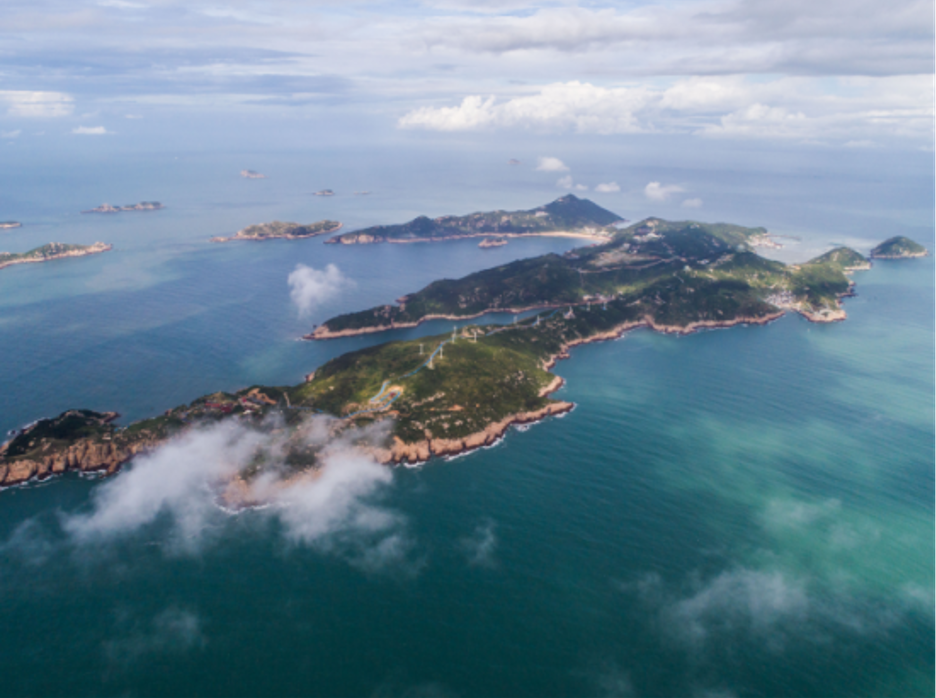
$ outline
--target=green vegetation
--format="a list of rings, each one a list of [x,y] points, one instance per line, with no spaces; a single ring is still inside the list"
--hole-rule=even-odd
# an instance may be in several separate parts
[[[809,264],[828,264],[837,266],[844,270],[861,270],[870,268],[870,261],[865,257],[851,248],[845,247],[838,247],[812,260]]]
[[[552,307],[618,300],[638,309],[656,323],[684,327],[697,322],[722,322],[738,317],[760,318],[776,312],[777,298],[808,313],[837,308],[837,297],[848,292],[850,282],[843,272],[865,259],[852,250],[841,248],[799,267],[768,260],[754,253],[748,241],[767,232],[761,228],[648,219],[617,232],[609,243],[576,249],[563,255],[549,254],[478,272],[457,280],[438,280],[420,291],[400,298],[399,303],[331,318],[309,337],[323,339],[338,333],[415,324],[433,316],[467,318],[494,311]]]
[[[883,242],[874,248],[870,254],[871,258],[908,258],[925,256],[929,253],[926,248],[912,240],[903,236],[895,236]]]
[[[551,203],[532,210],[508,212],[503,211],[479,212],[464,216],[444,216],[434,219],[421,216],[405,224],[393,225],[380,225],[330,238],[327,242],[350,244],[395,241],[405,242],[426,241],[497,234],[502,235],[533,234],[563,231],[576,231],[589,230],[611,236],[614,231],[604,229],[622,220],[619,216],[589,201],[569,194]]]

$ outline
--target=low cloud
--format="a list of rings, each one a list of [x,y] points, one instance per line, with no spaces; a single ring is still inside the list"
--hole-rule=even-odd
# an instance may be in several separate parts
[[[24,118],[51,118],[67,116],[71,114],[74,108],[72,96],[61,92],[0,90],[0,104],[5,104],[7,108],[7,115]]]
[[[339,292],[353,284],[353,280],[346,278],[335,264],[328,264],[324,270],[318,270],[301,263],[296,265],[295,269],[288,275],[287,282],[290,288],[290,297],[302,317],[306,316],[323,303],[336,296]]]
[[[595,191],[599,193],[615,193],[620,191],[620,187],[617,183],[613,181],[608,183],[601,183],[595,186]]]
[[[691,199],[686,199],[682,202],[681,206],[685,208],[700,208],[703,204],[703,200],[700,198],[689,198]]]
[[[664,185],[657,181],[653,181],[648,183],[644,189],[644,193],[647,199],[660,202],[665,201],[674,194],[684,192],[683,188],[677,185]]]
[[[475,528],[471,535],[460,540],[459,544],[470,566],[491,567],[496,565],[495,555],[498,541],[495,531],[497,526],[493,520],[487,520]]]
[[[128,664],[147,655],[160,654],[176,654],[202,647],[206,644],[206,639],[202,631],[200,618],[193,612],[175,607],[170,607],[147,622],[134,622],[129,618],[121,618],[118,623],[121,631],[117,638],[104,642],[104,651],[107,658],[113,663]]]
[[[270,423],[263,430],[250,428],[232,418],[210,427],[192,429],[148,455],[136,458],[131,467],[95,490],[89,512],[61,516],[62,527],[76,544],[90,547],[134,534],[158,522],[170,524],[170,551],[189,554],[197,552],[214,536],[219,534],[227,515],[219,505],[223,493],[251,463],[264,462],[264,473],[252,481],[250,495],[265,506],[254,514],[277,521],[283,538],[293,545],[301,545],[336,554],[371,571],[406,560],[410,545],[404,534],[405,520],[398,514],[375,503],[392,482],[394,473],[353,444],[358,440],[379,441],[385,434],[380,425],[364,430],[355,429],[335,437],[332,417],[310,416],[290,438],[301,438],[300,444],[320,449],[317,470],[299,473],[285,463],[285,431]]]
[[[72,134],[85,135],[103,135],[112,133],[103,126],[85,127],[87,126],[80,126],[72,129]]]
[[[538,160],[538,164],[536,168],[537,171],[554,172],[567,171],[570,169],[564,162],[557,158],[553,157],[540,157]]]

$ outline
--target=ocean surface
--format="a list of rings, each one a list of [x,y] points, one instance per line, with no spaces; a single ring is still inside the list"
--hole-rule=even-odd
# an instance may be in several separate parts
[[[673,338],[638,329],[617,341],[579,347],[555,369],[567,382],[557,397],[577,403],[571,414],[510,432],[494,447],[413,468],[370,469],[323,498],[234,514],[216,508],[209,492],[172,490],[179,468],[198,468],[205,453],[194,447],[162,453],[166,477],[133,492],[127,484],[139,463],[112,479],[66,477],[0,491],[0,695],[659,696],[921,696],[934,694],[934,330],[936,276],[932,258],[881,262],[855,276],[858,296],[846,300],[847,322],[818,326],[792,315],[764,327],[739,327]],[[758,152],[707,146],[664,156],[637,139],[617,148],[587,141],[508,152],[469,145],[444,152],[429,143],[277,153],[7,152],[0,176],[0,219],[22,220],[24,228],[0,233],[0,249],[20,252],[50,241],[114,244],[112,253],[0,270],[0,430],[6,431],[75,406],[119,411],[124,424],[217,390],[296,383],[327,359],[371,343],[448,331],[452,323],[429,323],[413,330],[326,342],[296,340],[331,315],[386,303],[437,278],[455,277],[518,258],[573,248],[574,239],[530,239],[483,251],[472,241],[428,245],[326,246],[319,240],[210,244],[207,239],[267,220],[342,220],[346,230],[426,215],[533,207],[557,198],[556,175],[534,170],[536,155],[560,155],[583,184],[617,181],[619,194],[578,192],[634,221],[649,215],[759,225],[791,238],[772,257],[799,262],[844,242],[864,252],[887,236],[904,233],[934,250],[932,155],[795,150]],[[340,292],[300,313],[286,279],[299,263],[321,270],[333,263],[346,279]],[[647,181],[677,184],[705,205],[690,209],[642,196]],[[162,200],[165,211],[104,216],[79,215],[82,208]],[[242,180],[243,167],[267,173],[265,180]]]

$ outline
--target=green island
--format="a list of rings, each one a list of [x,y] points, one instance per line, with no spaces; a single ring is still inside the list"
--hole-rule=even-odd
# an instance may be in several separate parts
[[[928,251],[925,247],[906,237],[902,236],[896,236],[886,240],[871,250],[870,257],[880,259],[895,259],[924,257],[928,255]]]
[[[238,240],[249,240],[258,241],[278,239],[300,239],[309,238],[336,232],[342,227],[342,223],[329,220],[323,220],[305,225],[299,223],[275,221],[249,226],[237,232],[234,236],[226,237],[212,237],[210,242],[224,242]]]
[[[0,252],[0,269],[16,264],[44,262],[62,258],[83,256],[105,252],[112,249],[111,245],[100,242],[96,242],[90,245],[75,245],[52,242],[24,253],[18,253]]]
[[[845,319],[838,299],[848,294],[852,283],[845,272],[870,267],[867,259],[853,250],[840,247],[802,265],[788,265],[763,258],[754,251],[752,241],[760,241],[766,233],[765,229],[688,221],[672,222],[650,218],[615,232],[611,242],[575,249],[563,255],[549,254],[478,272],[457,280],[441,280],[399,299],[397,305],[386,305],[329,319],[305,338],[326,339],[414,326],[426,320],[475,318],[490,312],[511,312],[612,301],[639,310],[649,323],[685,331],[697,326],[759,320],[787,309],[797,311],[816,322]]]
[[[758,256],[750,241],[764,238],[765,229],[650,218],[617,232],[609,242],[514,262],[455,280],[440,280],[392,305],[330,319],[310,337],[319,339],[409,326],[434,317],[470,318],[489,312],[532,308],[538,312],[511,324],[470,324],[441,335],[386,343],[346,353],[325,363],[295,386],[253,386],[232,392],[217,392],[124,427],[115,424],[115,414],[74,409],[17,430],[0,449],[0,485],[11,485],[70,471],[112,473],[129,460],[190,429],[230,420],[277,439],[276,461],[261,451],[233,480],[222,484],[223,498],[231,506],[253,503],[252,482],[271,467],[292,477],[315,476],[329,441],[309,436],[326,424],[329,438],[342,435],[383,463],[415,463],[491,445],[513,425],[531,423],[572,410],[575,405],[550,397],[563,383],[551,370],[575,345],[616,338],[638,326],[672,334],[745,323],[764,324],[793,309],[816,323],[845,319],[839,298],[850,294],[853,283],[845,272],[869,266],[867,259],[851,249],[838,247],[804,264],[788,265]]]
[[[444,216],[432,219],[422,215],[407,223],[395,225],[379,225],[333,237],[326,241],[327,244],[357,244],[430,242],[496,235],[502,237],[538,236],[547,235],[577,237],[602,241],[613,236],[614,229],[608,227],[623,221],[621,217],[589,201],[569,194],[549,204],[531,210],[508,212],[504,211],[480,212],[462,216]]]

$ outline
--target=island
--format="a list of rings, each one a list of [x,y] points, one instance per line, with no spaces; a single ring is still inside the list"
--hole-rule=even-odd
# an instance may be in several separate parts
[[[909,238],[902,236],[896,236],[886,240],[871,250],[870,257],[874,259],[896,259],[926,257],[929,254],[927,249]]]
[[[2,221],[0,224],[0,229],[12,229],[21,227],[22,225],[19,221]]]
[[[330,238],[326,244],[355,244],[433,242],[494,235],[502,237],[553,236],[582,238],[600,242],[608,241],[614,234],[613,225],[624,221],[621,217],[589,201],[569,194],[551,203],[532,210],[508,212],[504,211],[480,212],[462,216],[444,216],[432,219],[422,215],[407,223],[396,225],[380,225]]]
[[[507,240],[502,237],[486,237],[479,243],[478,247],[483,249],[500,247],[508,244]]]
[[[240,171],[240,176],[244,178],[251,179],[263,179],[267,176],[256,171],[248,169],[245,169]]]
[[[111,245],[100,242],[96,242],[90,245],[75,245],[52,242],[24,253],[18,253],[0,252],[0,269],[17,264],[45,262],[63,258],[85,256],[105,252],[112,249]]]
[[[790,309],[817,323],[845,319],[839,299],[850,294],[852,282],[846,274],[857,268],[868,268],[868,260],[848,248],[838,248],[804,264],[790,265],[760,257],[750,243],[766,234],[764,228],[748,228],[727,224],[709,224],[692,221],[672,222],[652,217],[615,232],[611,242],[571,250],[563,255],[551,254],[521,260],[454,280],[439,280],[419,291],[399,298],[397,304],[341,315],[323,322],[305,339],[327,339],[415,326],[429,319],[465,320],[493,312],[517,313],[535,309],[622,304],[653,327],[686,333],[694,328],[767,321]]]
[[[577,345],[612,339],[637,328],[680,334],[743,323],[765,324],[793,309],[816,323],[844,319],[840,298],[851,294],[850,270],[866,267],[867,260],[854,250],[838,247],[804,264],[788,265],[760,257],[750,248],[750,238],[765,234],[765,229],[651,218],[622,230],[608,243],[518,261],[455,280],[440,280],[392,305],[330,319],[309,338],[322,339],[413,325],[434,317],[468,318],[488,312],[536,308],[539,312],[507,325],[473,324],[436,336],[389,342],[346,353],[323,364],[295,386],[252,386],[231,392],[212,393],[148,419],[118,427],[114,413],[74,409],[16,430],[0,449],[0,485],[12,485],[69,471],[113,473],[129,460],[186,431],[229,419],[276,439],[276,462],[263,450],[234,478],[219,484],[219,497],[229,506],[257,504],[255,484],[268,469],[315,475],[329,442],[307,436],[325,429],[333,437],[342,435],[383,464],[418,463],[434,457],[454,455],[495,443],[510,427],[561,415],[575,408],[572,403],[551,397],[563,384],[551,369]]]
[[[334,192],[330,189],[324,189],[313,193],[314,196],[327,197],[334,196]]]
[[[251,240],[256,241],[278,239],[304,239],[333,233],[341,229],[342,223],[335,221],[323,220],[315,223],[304,225],[292,222],[273,221],[249,226],[237,232],[234,236],[226,237],[214,237],[209,240],[212,242],[224,242],[238,240]]]
[[[123,206],[113,206],[107,203],[92,209],[81,211],[82,214],[106,214],[137,211],[153,211],[165,208],[165,206],[159,202],[153,201],[146,201],[135,204]]]

